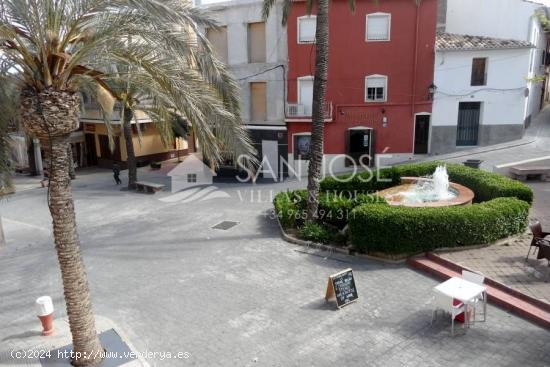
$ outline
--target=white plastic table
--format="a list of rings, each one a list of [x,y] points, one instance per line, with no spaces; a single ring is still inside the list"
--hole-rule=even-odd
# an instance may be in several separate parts
[[[461,301],[465,306],[465,321],[469,327],[468,307],[471,302],[476,298],[486,292],[486,287],[470,282],[458,277],[453,277],[435,287],[434,286],[434,291],[441,293],[451,298]],[[484,317],[485,319],[486,307],[486,297],[483,297],[484,301]]]

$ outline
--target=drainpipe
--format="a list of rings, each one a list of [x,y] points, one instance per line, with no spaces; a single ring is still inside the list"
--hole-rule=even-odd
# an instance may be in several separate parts
[[[416,99],[416,95],[415,91],[417,79],[418,52],[418,41],[419,23],[420,13],[419,9],[422,3],[419,3],[416,7],[416,17],[415,32],[414,51],[413,74],[412,91],[411,96],[412,94],[411,109],[411,116],[414,116]]]

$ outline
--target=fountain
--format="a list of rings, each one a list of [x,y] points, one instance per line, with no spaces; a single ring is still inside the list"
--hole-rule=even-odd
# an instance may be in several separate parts
[[[445,165],[438,165],[431,177],[401,177],[401,185],[389,188],[378,192],[377,195],[382,196],[390,205],[394,205],[414,207],[437,207],[459,205],[466,205],[471,203],[474,195],[472,191],[466,187],[458,184],[449,182],[449,178]]]

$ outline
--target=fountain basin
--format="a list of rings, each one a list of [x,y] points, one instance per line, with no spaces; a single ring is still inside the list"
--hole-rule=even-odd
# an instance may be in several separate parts
[[[401,177],[401,185],[396,186],[377,192],[376,194],[382,197],[387,201],[389,205],[395,206],[418,207],[441,207],[463,205],[468,205],[472,203],[474,196],[473,191],[462,185],[455,183],[449,182],[449,187],[450,197],[444,200],[427,201],[419,202],[409,202],[405,201],[405,193],[412,191],[419,181],[428,179],[420,177]]]

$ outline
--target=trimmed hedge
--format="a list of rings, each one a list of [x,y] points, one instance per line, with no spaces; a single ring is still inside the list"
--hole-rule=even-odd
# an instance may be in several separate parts
[[[307,190],[299,190],[280,193],[274,199],[275,210],[284,228],[300,228],[300,237],[326,242],[329,237],[326,231],[342,228],[348,223],[352,246],[362,252],[382,252],[394,254],[409,254],[432,250],[436,248],[474,245],[488,243],[523,231],[526,227],[529,208],[534,195],[527,185],[496,174],[455,164],[448,164],[441,162],[424,162],[396,166],[373,171],[325,178],[321,182],[321,190],[318,222],[304,227],[307,198]],[[399,184],[401,177],[409,176],[418,177],[431,175],[439,164],[446,164],[450,180],[473,190],[475,205],[434,208],[413,208],[389,205],[372,193]]]
[[[489,243],[502,238],[522,232],[527,224],[529,204],[516,198],[498,198],[487,202],[465,206],[461,206],[434,208],[414,208],[399,206],[371,205],[361,205],[355,209],[349,219],[350,236],[353,247],[362,252],[382,252],[394,254],[409,254],[427,251],[442,247],[452,247],[473,245]]]
[[[335,177],[327,177],[322,180],[320,184],[320,189],[322,192],[345,193],[351,194],[368,193],[372,193],[376,191],[382,190],[395,185],[399,183],[399,176],[394,167],[381,169],[354,174],[346,174]]]
[[[318,213],[318,221],[341,229],[347,224],[349,216],[354,208],[359,205],[373,203],[385,203],[384,199],[376,195],[358,194],[352,197],[343,193],[339,194],[323,192],[320,195]],[[284,228],[298,227],[302,225],[305,219],[305,214],[307,203],[307,190],[296,190],[294,191],[282,192],[277,194],[274,199],[274,205],[278,216],[281,223]]]
[[[447,167],[450,181],[463,185],[471,189],[475,193],[474,202],[481,202],[500,197],[515,197],[532,204],[533,196],[532,190],[525,184],[497,174],[456,164],[451,164],[436,161],[417,163],[405,164],[373,171],[360,173],[355,175],[347,174],[335,177],[327,177],[321,181],[321,191],[329,191],[337,193],[371,193],[400,184],[400,178],[408,176],[419,177],[433,174],[437,166],[443,164]]]

